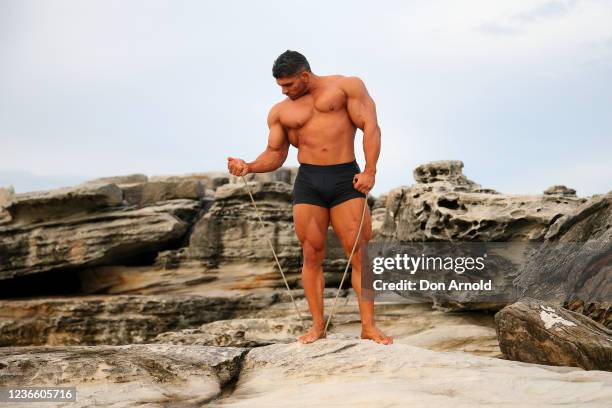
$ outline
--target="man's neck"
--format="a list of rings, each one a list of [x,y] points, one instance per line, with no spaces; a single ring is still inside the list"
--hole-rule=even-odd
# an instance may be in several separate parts
[[[308,92],[311,92],[319,88],[321,84],[321,77],[311,73],[310,76],[310,80],[308,86]]]

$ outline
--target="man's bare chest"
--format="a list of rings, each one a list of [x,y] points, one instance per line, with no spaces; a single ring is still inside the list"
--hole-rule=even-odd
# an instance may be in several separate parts
[[[281,113],[280,118],[281,124],[288,129],[299,129],[310,123],[319,119],[323,119],[332,115],[347,114],[346,109],[346,94],[340,89],[331,89],[314,95],[308,94],[288,103]]]

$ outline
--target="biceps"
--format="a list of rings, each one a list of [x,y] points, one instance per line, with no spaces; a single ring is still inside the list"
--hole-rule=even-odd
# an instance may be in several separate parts
[[[283,128],[279,123],[275,123],[270,126],[270,130],[269,135],[267,149],[276,153],[286,154],[288,152],[289,144],[288,139]]]

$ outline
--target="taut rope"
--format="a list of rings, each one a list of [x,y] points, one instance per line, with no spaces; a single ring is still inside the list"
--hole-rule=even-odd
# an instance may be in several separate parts
[[[353,255],[358,244],[365,216],[367,205],[367,196],[364,200],[363,210],[360,223],[356,238],[352,249],[344,272],[332,307],[332,311],[329,316],[325,326],[324,333],[327,334],[327,329],[335,312],[337,300],[351,262]],[[268,236],[266,238],[275,259],[277,265],[283,278],[288,293],[293,303],[294,307],[303,327],[303,321],[301,315],[294,299],[283,271],[273,246]],[[244,176],[241,176],[256,212],[258,218],[262,229],[264,226],[263,222],[256,204],[247,182]]]
[[[367,205],[367,195],[364,201],[363,210],[359,227],[355,241],[352,249],[344,272],[332,307],[332,310],[326,323],[324,331],[324,334],[327,334],[327,330],[329,323],[330,323],[334,313],[338,297],[344,281],[349,267],[351,264],[352,257],[357,245],[358,245],[361,231],[365,216]]]
[[[280,264],[272,243],[268,236],[266,238],[274,256],[277,265],[279,269],[283,279],[286,286],[287,291],[292,301],[297,314],[300,320],[301,325],[304,326],[303,320],[300,313],[290,289],[284,273]],[[263,230],[264,225],[258,209],[255,202],[247,182],[244,176],[241,176],[249,195],[256,212],[258,219]]]

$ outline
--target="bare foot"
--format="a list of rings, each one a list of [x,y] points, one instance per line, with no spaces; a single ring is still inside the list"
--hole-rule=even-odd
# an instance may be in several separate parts
[[[393,337],[384,335],[376,326],[371,326],[369,327],[362,327],[361,338],[364,339],[369,339],[374,341],[378,343],[387,345],[393,343]]]
[[[308,332],[298,338],[298,341],[304,344],[312,343],[313,342],[321,338],[325,338],[326,336],[324,332],[324,327],[320,327],[313,325],[308,331]]]

